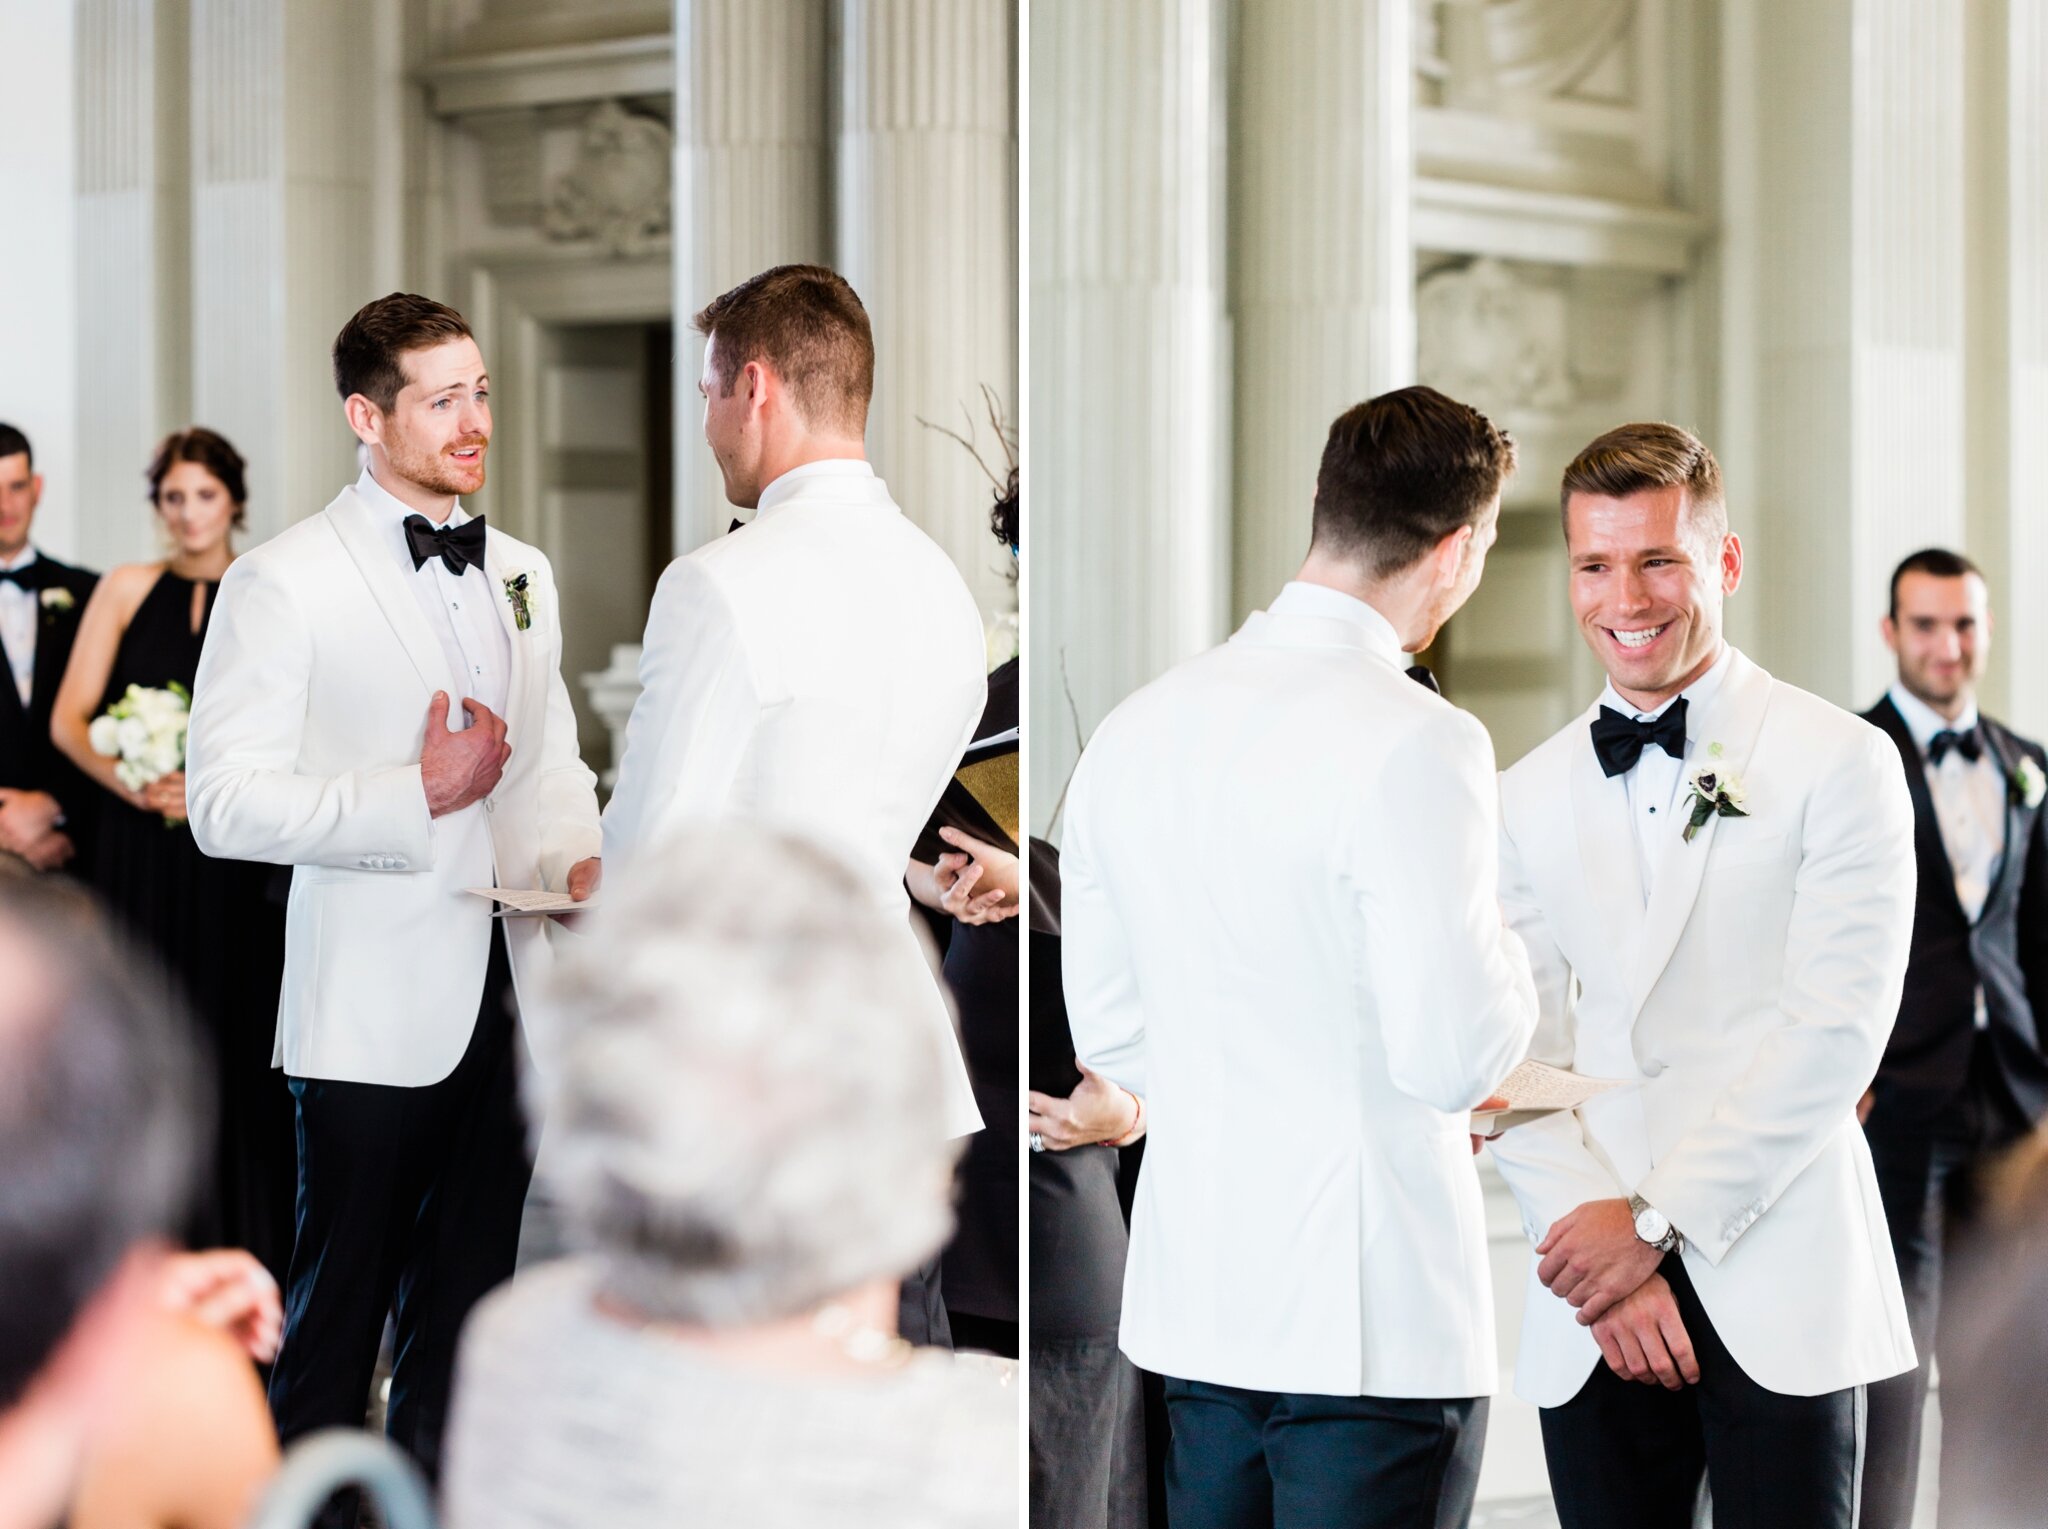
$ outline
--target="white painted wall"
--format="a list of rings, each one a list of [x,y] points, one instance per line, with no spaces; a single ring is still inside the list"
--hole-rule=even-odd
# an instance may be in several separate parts
[[[26,432],[48,485],[36,528],[36,540],[60,558],[76,555],[80,515],[74,496],[79,448],[75,423],[75,313],[73,190],[73,6],[51,0],[0,0],[0,56],[7,60],[8,84],[0,93],[0,188],[4,188],[4,218],[0,218],[0,418]]]

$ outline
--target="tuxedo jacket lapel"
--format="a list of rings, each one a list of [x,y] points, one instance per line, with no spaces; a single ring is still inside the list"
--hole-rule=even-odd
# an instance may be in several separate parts
[[[529,658],[534,628],[520,631],[506,587],[506,580],[522,572],[531,573],[535,570],[514,567],[504,561],[502,540],[487,529],[484,566],[480,571],[490,584],[489,594],[501,626],[507,636],[510,654],[507,695],[508,725],[515,719],[537,714],[536,705],[544,705],[544,697],[528,693],[535,672]]]
[[[1625,780],[1604,775],[1590,740],[1591,711],[1583,719],[1572,747],[1570,770],[1571,798],[1587,895],[1599,915],[1600,926],[1612,932],[1611,948],[1618,956],[1616,979],[1626,985],[1632,976],[1628,954],[1639,946],[1645,914],[1645,901],[1629,815]]]
[[[66,639],[75,637],[75,624],[81,612],[75,605],[72,611],[60,614],[46,610],[39,611],[30,708],[32,722],[47,726],[69,657],[72,641],[60,639],[56,626],[61,620],[73,623],[72,630],[62,635]]]
[[[1645,914],[1631,989],[1634,1008],[1638,1013],[1666,967],[1690,917],[1722,819],[1712,814],[1688,843],[1680,839],[1689,816],[1682,791],[1679,805],[1662,831],[1671,840],[1658,862],[1659,875]],[[1720,745],[1718,764],[1725,773],[1742,777],[1767,710],[1772,682],[1768,675],[1737,651],[1712,705],[1700,714],[1691,732],[1697,743],[1688,755],[1686,774],[1708,761],[1710,746]]]
[[[1928,879],[1938,881],[1940,890],[1935,894],[1951,907],[1959,920],[1969,923],[1955,886],[1955,872],[1940,830],[1922,754],[1906,723],[1887,695],[1871,710],[1870,720],[1892,738],[1900,753],[1915,815],[1916,862],[1923,874],[1923,886]],[[2013,810],[2009,804],[2006,811],[2006,842],[2014,842]],[[1980,725],[1980,732],[1988,735],[1989,729]],[[1991,899],[1987,897],[1985,907],[1991,907]]]
[[[448,668],[444,650],[428,625],[412,592],[406,588],[389,539],[397,530],[382,523],[376,513],[349,487],[329,506],[328,513],[345,550],[358,569],[377,604],[396,634],[429,692],[442,691],[450,696],[452,706],[461,692]]]
[[[35,736],[30,710],[23,708],[15,683],[10,659],[5,648],[4,639],[0,639],[0,765],[9,771],[26,770]],[[0,777],[0,785],[18,785],[20,781]],[[38,653],[43,646],[39,639]],[[36,696],[32,689],[31,703]]]
[[[2017,862],[2024,858],[2021,815],[2024,810],[2017,800],[2013,785],[2018,751],[2003,728],[1980,715],[1979,733],[1998,764],[2003,777],[2004,804],[2002,853],[1998,873],[1987,893],[1979,917],[1979,923],[1998,906],[2018,872]]]

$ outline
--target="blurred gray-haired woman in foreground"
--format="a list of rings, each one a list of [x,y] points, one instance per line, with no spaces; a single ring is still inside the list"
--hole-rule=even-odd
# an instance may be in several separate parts
[[[682,836],[639,862],[561,962],[537,1038],[532,1098],[547,1126],[540,1167],[582,1253],[526,1272],[476,1310],[460,1356],[445,1493],[452,1529],[680,1526],[1006,1526],[1018,1523],[1018,1393],[987,1368],[895,1337],[897,1280],[945,1240],[954,1144],[943,1136],[941,1053],[918,1011],[929,976],[899,960],[900,936],[838,861],[808,844],[764,830],[725,826]]]

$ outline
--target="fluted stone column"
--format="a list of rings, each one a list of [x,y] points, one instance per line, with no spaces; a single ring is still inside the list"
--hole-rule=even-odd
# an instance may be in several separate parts
[[[1027,727],[1034,831],[1045,831],[1078,754],[1076,728],[1085,736],[1123,696],[1226,634],[1228,583],[1228,334],[1224,312],[1223,224],[1227,8],[1222,0],[1033,0],[1031,16],[1030,361],[1025,466],[1031,711]]]
[[[2038,660],[2048,645],[2048,501],[2043,495],[2038,442],[2048,421],[2048,9],[2034,0],[1972,0],[1969,69],[1972,118],[1969,235],[1973,243],[1968,289],[1972,354],[1966,396],[1969,546],[1991,583],[1997,628],[1993,663],[1985,688],[1986,707],[2034,737],[2048,731],[2048,668]]]
[[[1017,406],[1016,0],[840,0],[839,116],[836,125],[835,256],[869,311],[877,346],[876,385],[868,432],[869,455],[905,510],[954,557],[988,618],[1014,608],[1009,555],[988,532],[989,479],[960,444],[918,423],[921,417],[966,435],[971,424],[984,461],[1000,475],[1004,458],[981,389],[992,390],[1013,428]]]
[[[80,0],[75,12],[77,345],[76,428],[80,442],[75,481],[52,489],[74,508],[76,552],[89,566],[100,567],[153,554],[157,546],[140,476],[152,444],[189,414],[188,203],[190,169],[186,121],[188,44],[183,0]]]
[[[1731,108],[1756,113],[1751,165],[1759,277],[1754,303],[1755,390],[1745,399],[1756,442],[1755,504],[1732,507],[1752,549],[1749,599],[1761,607],[1760,654],[1777,673],[1842,705],[1867,706],[1895,674],[1877,633],[1893,565],[1915,547],[1964,541],[1965,213],[1963,7],[1910,0],[1814,0],[1794,6],[1741,0],[1755,56],[1731,59],[1731,77],[1749,84]]]
[[[1409,212],[1413,186],[1411,0],[1259,0],[1255,23],[1243,26],[1233,127],[1231,308],[1236,337],[1234,606],[1239,613],[1263,606],[1299,565],[1308,547],[1314,477],[1329,424],[1345,407],[1413,379],[1415,362],[1413,261]]]
[[[726,530],[732,516],[715,463],[703,439],[698,395],[704,342],[690,330],[690,317],[712,299],[752,274],[776,264],[825,261],[829,254],[827,0],[678,0],[676,15],[675,313],[676,317],[675,547],[684,552]]]
[[[372,296],[373,196],[401,196],[398,186],[374,186],[361,145],[373,128],[364,118],[372,32],[351,0],[191,0],[193,331],[191,352],[193,416],[232,439],[249,462],[250,541],[259,541],[323,507],[357,473],[354,445],[333,386],[330,355],[333,338],[352,313]]]

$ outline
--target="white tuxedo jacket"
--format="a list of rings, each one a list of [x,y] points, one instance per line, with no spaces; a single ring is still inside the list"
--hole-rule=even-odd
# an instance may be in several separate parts
[[[1745,786],[1747,818],[1710,818],[1690,843],[1678,842],[1688,814],[1674,809],[1653,897],[1643,901],[1623,777],[1604,777],[1590,743],[1593,708],[1502,776],[1502,901],[1530,953],[1543,1013],[1532,1055],[1572,1067],[1582,1031],[1620,1024],[1645,1081],[1574,1111],[1510,1130],[1490,1146],[1535,1243],[1561,1214],[1590,1200],[1640,1193],[1684,1234],[1684,1265],[1719,1336],[1752,1380],[1780,1394],[1817,1395],[1910,1370],[1915,1358],[1882,1204],[1854,1106],[1874,1075],[1898,1009],[1910,942],[1916,878],[1911,805],[1890,739],[1868,723],[1771,676],[1736,651],[1718,691],[1689,724],[1692,769],[1717,742],[1722,766]],[[1541,1286],[1532,1263],[1515,1389],[1541,1407],[1570,1401],[1601,1355],[1571,1306]]]
[[[925,970],[930,1020],[954,1059],[945,1107],[950,1134],[972,1133],[981,1124],[942,990],[912,923],[903,877],[909,853],[965,750],[986,701],[985,638],[977,605],[947,554],[905,518],[865,462],[833,462],[802,468],[769,485],[753,522],[671,563],[659,583],[649,615],[640,672],[643,689],[631,715],[614,793],[603,816],[607,867],[622,869],[683,823],[731,816],[749,818],[803,834],[839,852],[901,925],[899,957]]]
[[[1393,629],[1367,606],[1331,591],[1292,584],[1226,644],[1181,665],[1119,705],[1091,739],[1071,783],[1062,856],[1063,966],[1070,1023],[1080,1059],[1146,1099],[1150,1125],[1127,1266],[1120,1346],[1137,1364],[1169,1375],[1272,1391],[1424,1398],[1490,1394],[1497,1367],[1486,1235],[1465,1116],[1522,1057],[1537,1018],[1529,967],[1496,904],[1497,802],[1490,742],[1479,722],[1408,678]]]
[[[193,837],[208,855],[294,865],[275,1061],[291,1075],[403,1086],[429,1085],[450,1073],[464,1053],[479,1009],[489,951],[490,905],[465,887],[565,887],[569,867],[599,850],[594,777],[578,756],[572,705],[559,672],[561,632],[552,574],[543,554],[490,528],[483,581],[509,636],[508,766],[489,799],[431,820],[418,766],[432,693],[464,694],[393,553],[399,525],[348,487],[324,510],[236,560],[221,583],[196,679],[188,739],[187,792]],[[516,989],[528,993],[548,960],[549,920],[504,920]],[[519,631],[503,583],[521,572],[529,576],[531,627]]]

